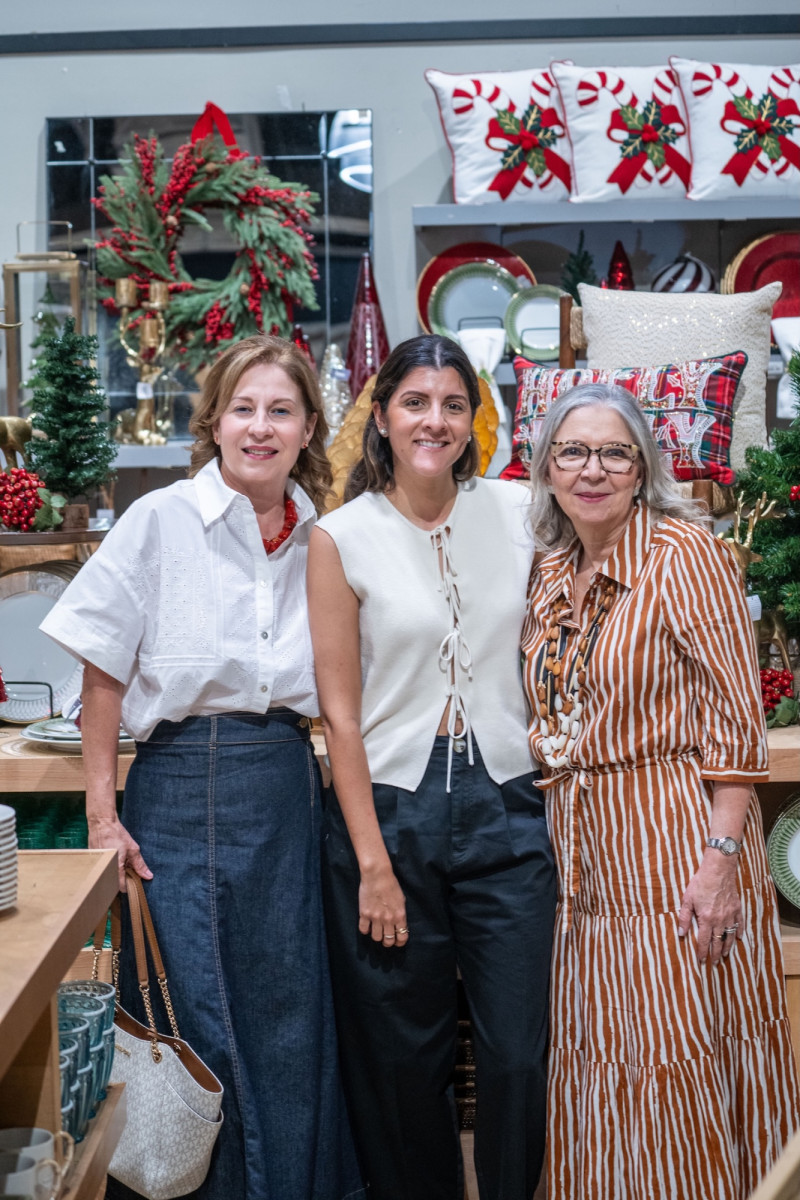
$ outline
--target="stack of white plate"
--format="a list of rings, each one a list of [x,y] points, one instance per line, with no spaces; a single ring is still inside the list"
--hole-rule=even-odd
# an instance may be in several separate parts
[[[54,749],[61,753],[82,753],[82,740],[80,728],[72,721],[64,718],[54,718],[33,723],[21,731],[21,737],[28,741]],[[129,748],[135,745],[134,740],[121,728],[119,738],[119,748]]]
[[[17,844],[15,818],[15,810],[8,806],[0,805],[0,911],[13,907],[17,899]]]

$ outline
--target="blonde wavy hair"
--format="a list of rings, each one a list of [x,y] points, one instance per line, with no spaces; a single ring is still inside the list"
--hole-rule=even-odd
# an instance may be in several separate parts
[[[192,446],[189,476],[193,476],[214,458],[221,460],[220,448],[214,440],[215,427],[228,406],[244,373],[257,365],[278,365],[300,390],[307,416],[317,416],[316,425],[307,448],[302,449],[290,475],[310,497],[318,514],[323,513],[331,491],[332,471],[325,450],[328,432],[319,385],[313,369],[305,354],[291,342],[283,338],[260,334],[242,340],[225,351],[210,369],[203,385],[199,403],[189,423],[189,429],[196,439]]]

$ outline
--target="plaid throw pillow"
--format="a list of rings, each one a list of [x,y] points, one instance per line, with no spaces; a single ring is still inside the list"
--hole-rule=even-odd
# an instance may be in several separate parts
[[[622,386],[634,394],[646,415],[661,452],[668,457],[673,475],[679,480],[709,479],[726,486],[736,481],[729,459],[733,420],[733,401],[748,357],[742,350],[717,357],[658,366],[610,369],[592,368],[550,368],[517,356],[514,360],[518,396],[512,445],[512,460],[500,476],[506,479],[528,478],[532,449],[548,409],[562,394],[579,385],[594,382]]]

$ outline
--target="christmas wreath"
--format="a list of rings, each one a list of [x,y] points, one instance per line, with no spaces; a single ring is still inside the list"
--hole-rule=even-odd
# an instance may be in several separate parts
[[[267,171],[258,158],[249,158],[237,145],[226,115],[211,103],[194,128],[191,141],[179,147],[169,167],[157,138],[134,135],[120,175],[102,177],[98,198],[92,201],[111,226],[108,234],[95,243],[99,295],[104,306],[116,315],[113,285],[118,278],[133,278],[141,289],[157,279],[169,284],[170,301],[165,313],[168,349],[175,363],[194,373],[235,340],[265,330],[287,336],[291,328],[293,305],[317,309],[314,282],[318,277],[310,246],[312,239],[307,227],[317,196],[299,184],[282,182]],[[189,224],[212,228],[203,212],[216,208],[237,247],[232,267],[223,281],[190,277],[179,252],[180,239]],[[144,316],[144,309],[132,309],[131,317],[134,324]]]

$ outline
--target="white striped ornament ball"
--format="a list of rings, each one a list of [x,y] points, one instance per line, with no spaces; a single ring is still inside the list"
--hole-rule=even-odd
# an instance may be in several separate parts
[[[651,291],[656,292],[682,293],[691,292],[715,292],[716,285],[713,273],[707,265],[690,254],[686,254],[679,257],[671,264],[660,271],[655,277],[651,285]]]

